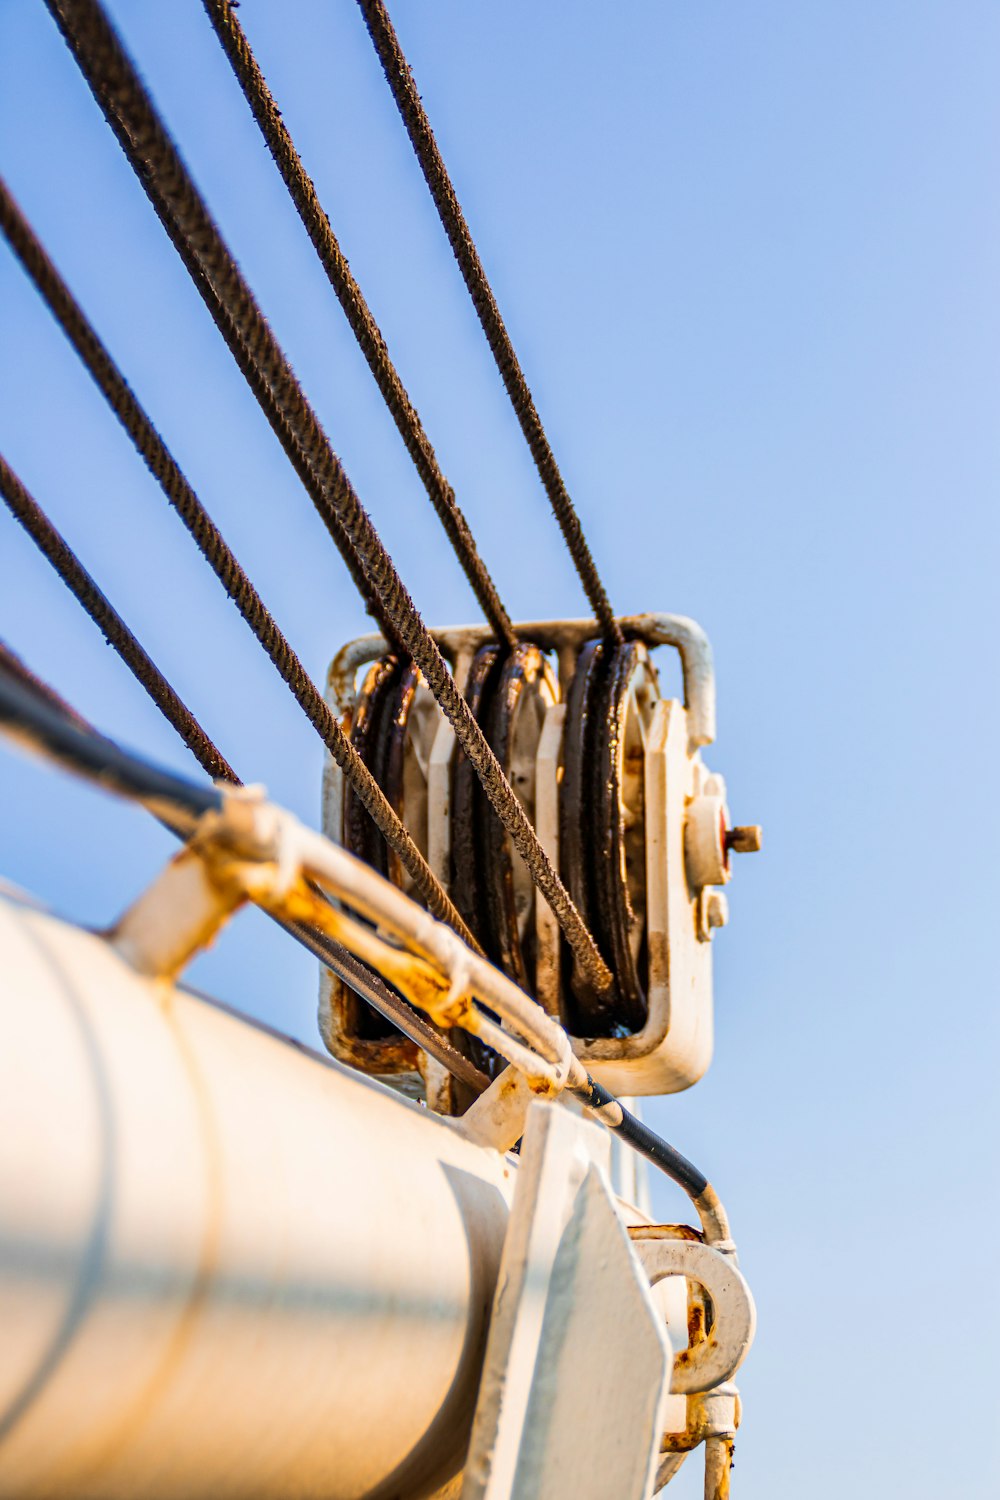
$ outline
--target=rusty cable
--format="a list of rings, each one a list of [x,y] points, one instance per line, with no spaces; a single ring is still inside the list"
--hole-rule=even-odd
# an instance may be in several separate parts
[[[372,374],[484,614],[499,640],[511,647],[517,644],[517,636],[452,488],[441,469],[431,443],[390,356],[385,340],[352,272],[252,50],[230,0],[203,0],[204,7],[329,281],[336,294]]]
[[[236,362],[340,554],[368,609],[391,646],[401,646],[395,627],[334,504],[316,468],[316,452],[333,452],[264,316],[210,214],[99,0],[45,0],[91,91]]]
[[[178,695],[23,483],[0,453],[0,491],[10,511],[51,565],[54,570],[132,673],[202,767],[212,779],[236,780],[235,773],[190,710]]]
[[[272,919],[383,1015],[401,1029],[416,1045],[432,1055],[461,1081],[479,1094],[490,1081],[428,1021],[390,989],[379,975],[333,938],[308,924],[285,920],[268,911]],[[109,747],[114,744],[37,675],[0,639],[0,679],[5,675],[31,692],[50,709],[56,711],[76,730],[90,739]],[[162,812],[154,814],[174,836],[185,837],[187,830]],[[238,787],[243,782],[231,771],[226,779]],[[328,1060],[309,1049],[310,1055],[326,1065]],[[213,746],[213,751],[220,762],[225,763],[220,751]]]
[[[164,443],[161,437],[44,250],[6,186],[0,178],[0,229],[160,486],[224,588],[391,847],[396,851],[429,909],[470,941],[471,935],[450,900],[358,754]]]
[[[394,99],[522,431],[589,602],[606,638],[619,644],[623,638],[573,504],[560,471],[428,119],[410,67],[403,52],[383,0],[357,0]]]
[[[237,362],[333,538],[346,557],[352,552],[401,644],[418,665],[473,766],[494,809],[556,917],[583,970],[601,993],[613,989],[612,975],[460,693],[438,647],[428,631],[254,297],[197,190],[99,0],[45,0],[95,97]]]

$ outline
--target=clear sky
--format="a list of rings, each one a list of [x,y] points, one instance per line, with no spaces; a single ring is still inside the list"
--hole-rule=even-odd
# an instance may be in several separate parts
[[[651,1105],[651,1121],[709,1172],[729,1206],[759,1309],[759,1338],[741,1378],[746,1415],[733,1482],[737,1500],[903,1493],[911,1500],[991,1493],[1000,1482],[994,1441],[997,1081],[995,808],[1000,200],[1000,8],[986,0],[639,1],[636,5],[398,0],[392,10],[523,365],[617,609],[687,612],[703,622],[717,651],[720,735],[710,761],[728,777],[735,819],[765,825],[766,853],[739,865],[716,955],[717,1059],[698,1089]],[[315,676],[366,621],[345,573],[40,3],[0,0],[0,168],[268,603]],[[352,0],[245,0],[239,13],[434,444],[515,618],[583,614],[582,597]],[[0,446],[240,772],[314,823],[323,752],[9,254],[0,244]],[[417,602],[435,623],[475,618],[473,603],[198,3],[117,0],[111,11]],[[80,921],[108,923],[171,851],[166,836],[146,818],[2,750],[2,872]],[[182,770],[194,764],[5,511],[0,516],[0,635],[107,732]],[[313,965],[262,919],[243,916],[194,972],[201,986],[314,1041]],[[673,1219],[684,1205],[657,1186],[656,1211]],[[699,1493],[690,1472],[669,1493]]]

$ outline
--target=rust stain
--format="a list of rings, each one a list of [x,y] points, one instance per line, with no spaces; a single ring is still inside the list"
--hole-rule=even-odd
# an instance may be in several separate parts
[[[642,1240],[668,1239],[704,1243],[704,1233],[690,1226],[682,1224],[661,1224],[657,1225],[639,1225],[627,1226],[627,1231],[631,1239]]]
[[[730,1494],[730,1480],[731,1472],[734,1462],[734,1442],[732,1438],[724,1438],[718,1440],[724,1451],[724,1458],[720,1467],[713,1495],[711,1500],[729,1500]]]
[[[661,1436],[660,1453],[670,1453],[689,1452],[698,1446],[702,1440],[701,1434],[693,1430],[680,1433],[666,1433]]]

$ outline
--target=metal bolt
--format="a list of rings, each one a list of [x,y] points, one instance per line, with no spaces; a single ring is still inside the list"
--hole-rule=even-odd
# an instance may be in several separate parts
[[[733,827],[727,831],[725,838],[726,849],[731,852],[742,853],[759,852],[762,846],[762,829],[760,825],[747,825]]]

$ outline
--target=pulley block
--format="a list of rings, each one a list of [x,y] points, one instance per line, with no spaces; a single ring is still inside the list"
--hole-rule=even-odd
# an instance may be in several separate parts
[[[708,1063],[712,1047],[711,938],[725,920],[731,853],[759,848],[759,829],[730,827],[724,782],[705,767],[700,751],[715,738],[715,692],[710,646],[699,626],[681,616],[645,615],[622,620],[623,643],[600,641],[594,621],[534,622],[516,627],[520,645],[504,650],[479,626],[433,632],[478,724],[615,977],[611,994],[598,993],[589,985],[432,696],[413,665],[399,661],[377,635],[349,643],[331,664],[327,696],[366,763],[489,958],[565,1025],[592,1074],[615,1091],[637,1094],[677,1091],[698,1080]],[[328,1042],[335,1053],[372,1073],[428,1075],[423,1059],[349,997],[327,975],[320,1009]],[[410,881],[331,761],[325,771],[325,830],[406,890]],[[663,696],[651,652],[664,644],[680,653],[684,699]],[[493,1073],[490,1054],[479,1048],[477,1064]]]

